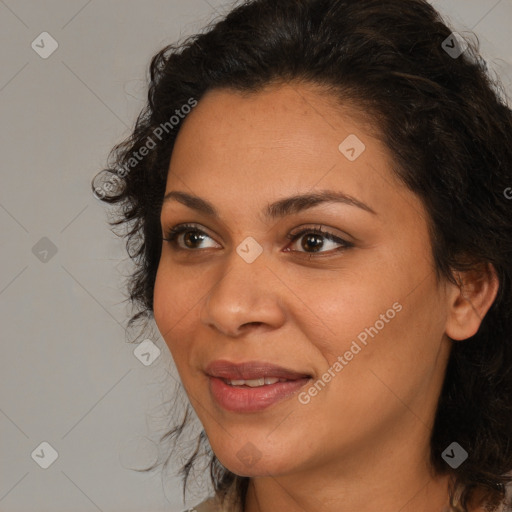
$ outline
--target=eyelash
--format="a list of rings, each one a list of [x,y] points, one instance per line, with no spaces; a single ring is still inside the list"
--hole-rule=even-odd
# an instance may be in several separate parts
[[[294,242],[306,234],[315,234],[323,237],[330,241],[341,244],[341,247],[339,247],[330,251],[311,252],[303,251],[293,251],[303,254],[308,254],[311,256],[315,254],[328,254],[334,252],[342,251],[354,247],[352,243],[342,239],[329,232],[322,230],[320,225],[312,228],[305,228],[298,232],[286,235],[286,238]],[[188,232],[192,232],[204,234],[210,238],[208,234],[191,224],[181,224],[169,230],[166,237],[161,240],[171,243],[176,251],[183,251],[194,252],[199,250],[197,249],[185,249],[177,246],[176,238],[183,233]]]

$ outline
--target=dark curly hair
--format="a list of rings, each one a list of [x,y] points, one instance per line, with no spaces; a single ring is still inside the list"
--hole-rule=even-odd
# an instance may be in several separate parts
[[[436,472],[453,476],[449,499],[453,509],[467,511],[477,493],[484,496],[490,511],[506,501],[507,483],[512,480],[512,288],[512,111],[499,77],[491,77],[478,51],[478,38],[472,31],[462,39],[456,39],[439,13],[425,0],[248,0],[233,8],[227,15],[181,43],[168,45],[151,58],[148,100],[130,136],[111,150],[107,167],[95,176],[91,185],[97,199],[122,205],[112,226],[127,223],[126,249],[136,265],[129,282],[129,298],[139,311],[129,319],[128,327],[141,319],[152,320],[154,284],[161,251],[160,214],[170,158],[179,129],[186,115],[208,90],[222,88],[252,93],[274,83],[308,83],[324,86],[335,99],[355,105],[373,120],[379,136],[394,157],[394,171],[404,184],[422,200],[428,211],[434,259],[438,274],[456,284],[454,273],[493,264],[499,280],[499,293],[476,334],[463,342],[454,342],[431,436],[431,463]],[[194,452],[182,467],[184,497],[189,473],[202,446],[209,458],[211,480],[219,498],[231,492],[243,503],[249,480],[225,469],[212,452],[203,429]],[[446,464],[440,454],[455,439],[471,454],[456,470]],[[178,439],[190,416],[188,407],[183,421],[163,437]]]

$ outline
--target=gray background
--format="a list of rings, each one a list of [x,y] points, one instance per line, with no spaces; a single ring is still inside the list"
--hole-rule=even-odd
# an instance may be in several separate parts
[[[182,511],[180,480],[171,471],[164,478],[159,471],[144,474],[132,470],[156,461],[158,435],[166,431],[166,414],[160,406],[174,394],[175,370],[167,348],[156,328],[146,336],[162,353],[147,366],[134,353],[137,345],[127,341],[123,327],[131,311],[122,285],[130,264],[124,251],[124,242],[108,229],[106,206],[91,195],[90,180],[105,164],[109,148],[127,136],[146,98],[146,74],[151,56],[163,46],[200,29],[232,4],[216,0],[0,0],[0,39],[2,51],[0,64],[1,172],[0,203],[0,320],[1,324],[0,391],[0,508],[1,512]],[[480,38],[482,53],[490,68],[500,74],[510,97],[512,89],[512,0],[438,0],[433,2],[457,31],[474,30]],[[46,30],[58,43],[58,49],[45,60],[30,46]],[[206,479],[200,482],[187,503],[192,506],[207,495]],[[52,455],[43,442],[47,442],[59,455],[46,470],[39,466]]]

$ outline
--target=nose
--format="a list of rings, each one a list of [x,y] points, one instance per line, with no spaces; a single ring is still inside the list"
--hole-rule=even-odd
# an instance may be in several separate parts
[[[208,293],[201,309],[200,319],[204,325],[217,330],[225,336],[232,337],[238,337],[252,327],[277,329],[285,322],[284,299],[282,294],[286,293],[286,288],[279,280],[268,265],[269,259],[264,251],[257,259],[250,263],[244,260],[237,252],[233,251],[213,286]]]

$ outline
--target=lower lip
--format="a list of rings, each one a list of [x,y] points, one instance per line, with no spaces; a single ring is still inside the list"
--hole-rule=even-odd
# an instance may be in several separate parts
[[[242,413],[260,411],[294,394],[309,382],[311,378],[305,378],[291,381],[279,382],[269,385],[251,388],[249,387],[237,387],[226,384],[222,379],[210,376],[209,379],[209,386],[211,394],[220,406],[229,411]]]

